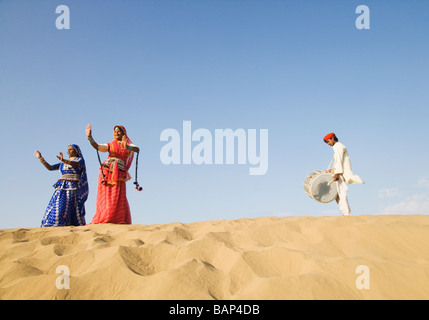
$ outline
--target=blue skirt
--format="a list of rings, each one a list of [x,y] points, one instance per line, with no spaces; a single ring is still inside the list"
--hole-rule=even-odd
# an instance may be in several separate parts
[[[42,227],[61,226],[78,226],[85,225],[85,209],[78,197],[78,190],[57,188],[54,192],[45,212],[41,225]]]

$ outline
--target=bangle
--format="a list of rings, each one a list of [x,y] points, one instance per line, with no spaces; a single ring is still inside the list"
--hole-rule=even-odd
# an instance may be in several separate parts
[[[95,142],[93,138],[91,137],[93,136],[90,136],[86,138],[92,143]]]
[[[43,158],[39,158],[40,162],[42,163],[46,163],[45,159]]]

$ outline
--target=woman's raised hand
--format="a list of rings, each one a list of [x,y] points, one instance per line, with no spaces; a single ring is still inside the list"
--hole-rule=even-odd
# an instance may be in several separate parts
[[[63,153],[61,152],[60,151],[59,156],[56,157],[61,161],[63,161]]]
[[[37,150],[36,150],[34,155],[38,158],[40,159],[42,157],[41,153]]]
[[[126,148],[127,144],[127,137],[125,134],[122,136],[122,140],[119,142],[118,143],[124,148]]]
[[[91,137],[92,135],[92,129],[90,124],[88,124],[86,128],[86,135],[87,137]]]

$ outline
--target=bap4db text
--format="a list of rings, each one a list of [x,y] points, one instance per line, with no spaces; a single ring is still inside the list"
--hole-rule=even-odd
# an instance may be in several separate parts
[[[226,314],[230,315],[233,314],[259,314],[259,305],[214,305],[213,308],[213,314],[221,314],[219,315]]]

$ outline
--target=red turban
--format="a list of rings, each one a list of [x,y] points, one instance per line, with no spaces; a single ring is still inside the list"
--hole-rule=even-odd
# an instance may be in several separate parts
[[[326,141],[331,138],[335,136],[335,133],[331,133],[327,134],[324,138],[324,141]]]

